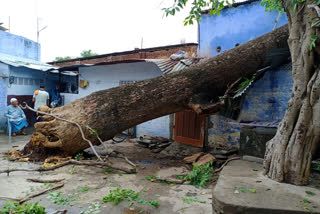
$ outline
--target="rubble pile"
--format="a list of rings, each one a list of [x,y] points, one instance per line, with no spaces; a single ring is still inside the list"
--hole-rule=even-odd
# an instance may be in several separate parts
[[[208,152],[210,153],[199,152],[192,155],[188,156],[183,159],[185,163],[191,164],[195,164],[197,166],[204,165],[210,162],[212,162],[216,164],[216,166],[219,166],[223,164],[226,160],[236,156],[237,156],[238,149],[232,149],[228,151],[226,150],[215,150]]]
[[[171,142],[166,138],[158,136],[144,135],[145,136],[140,136],[140,138],[137,138],[136,141],[138,144],[150,149],[152,153],[158,153],[160,152],[171,144]]]

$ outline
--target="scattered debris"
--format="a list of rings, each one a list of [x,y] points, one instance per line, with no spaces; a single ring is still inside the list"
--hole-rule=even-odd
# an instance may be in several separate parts
[[[136,142],[141,145],[142,145],[147,148],[149,148],[153,153],[157,153],[161,152],[164,148],[168,147],[171,143],[169,140],[169,139],[162,137],[158,136],[144,135],[145,136],[140,136],[140,138],[136,139]]]
[[[64,179],[57,179],[45,180],[33,178],[27,178],[26,180],[28,181],[40,183],[57,183],[62,181],[66,179],[62,178]]]
[[[197,160],[199,161],[195,162],[196,167],[197,166],[199,166],[208,164],[209,162],[213,162],[217,159],[212,155],[210,154],[206,154],[204,155]]]
[[[20,205],[21,204],[35,197],[39,196],[48,192],[50,192],[54,190],[58,189],[64,186],[64,184],[60,184],[60,185],[55,186],[51,188],[40,192],[35,194],[31,195],[28,197],[19,201]]]
[[[154,200],[148,201],[144,200],[139,197],[140,196],[140,192],[135,192],[134,190],[128,189],[124,189],[118,188],[114,190],[110,190],[110,193],[106,196],[103,198],[103,202],[107,203],[108,202],[112,202],[116,205],[120,203],[120,202],[124,200],[131,201],[136,201],[141,204],[146,205],[153,206],[157,208],[159,207],[159,205],[158,200]]]
[[[190,156],[188,156],[183,159],[185,163],[191,163],[195,162],[203,155],[205,154],[203,152],[199,152],[199,153],[194,154]]]
[[[88,161],[84,161],[68,160],[68,161],[61,163],[61,164],[46,168],[45,167],[41,167],[32,169],[23,169],[25,168],[18,169],[20,168],[12,169],[0,170],[0,174],[2,173],[6,173],[9,175],[10,172],[21,171],[38,171],[40,172],[53,170],[67,165],[77,165],[90,166],[94,166],[107,167],[122,171],[130,174],[131,173],[136,173],[136,169],[134,168],[127,168],[117,165],[119,166],[112,165],[108,163],[104,162]]]

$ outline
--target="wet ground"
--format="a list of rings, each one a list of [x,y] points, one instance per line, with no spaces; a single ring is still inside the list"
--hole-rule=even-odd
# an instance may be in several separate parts
[[[46,184],[27,182],[27,178],[55,179],[64,178],[64,186],[58,190],[63,198],[68,198],[69,193],[69,205],[57,205],[47,198],[53,192],[36,197],[28,202],[38,202],[47,208],[48,213],[53,213],[57,210],[67,209],[69,213],[95,213],[94,210],[100,210],[100,213],[164,213],[168,214],[173,213],[212,213],[211,200],[212,202],[212,184],[204,188],[198,189],[191,185],[181,185],[166,183],[157,183],[151,182],[145,178],[151,176],[158,176],[165,177],[173,175],[187,174],[189,171],[185,165],[180,161],[163,158],[159,159],[147,149],[139,147],[128,141],[127,142],[109,146],[111,150],[116,150],[125,153],[129,159],[138,165],[137,170],[137,174],[126,174],[117,171],[107,172],[103,168],[82,166],[67,166],[51,171],[43,173],[35,172],[12,172],[9,177],[5,174],[0,174],[0,197],[15,198],[25,198],[33,194],[52,187],[58,184]],[[158,200],[159,206],[158,208],[145,204],[136,202],[123,201],[117,205],[110,203],[103,203],[102,198],[115,188],[130,189],[140,193],[140,198],[145,201]],[[12,137],[10,144],[7,136],[0,136],[0,154],[11,149],[21,149],[26,142],[30,139],[30,136],[22,136]],[[5,155],[1,154],[0,163],[0,170],[11,168],[30,168],[39,167],[40,163],[11,162],[7,160]],[[114,163],[118,163],[125,164],[122,160],[111,158]],[[7,201],[0,198],[0,208]],[[196,199],[195,202],[188,202],[187,199]],[[89,206],[94,208],[89,210]],[[102,148],[98,146],[98,150]]]

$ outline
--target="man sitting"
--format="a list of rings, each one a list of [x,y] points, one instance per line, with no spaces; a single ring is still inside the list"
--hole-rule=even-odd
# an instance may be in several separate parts
[[[8,106],[7,109],[5,116],[9,118],[9,122],[11,123],[12,129],[12,135],[15,136],[17,132],[21,131],[20,132],[20,134],[25,135],[26,135],[24,131],[24,130],[28,125],[25,114],[22,109],[18,106],[18,101],[16,98],[12,98],[10,101],[11,105]]]

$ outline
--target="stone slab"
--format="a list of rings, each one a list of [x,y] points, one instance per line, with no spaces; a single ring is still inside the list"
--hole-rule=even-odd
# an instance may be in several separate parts
[[[261,164],[240,160],[229,162],[221,172],[217,183],[213,192],[213,214],[244,214],[257,214],[255,213],[264,214],[285,214],[312,213],[320,213],[320,190],[306,186],[298,186],[276,182],[264,176]],[[308,195],[305,191],[310,191],[314,193],[314,195]],[[255,189],[256,193],[249,192],[249,189]],[[303,203],[304,198],[311,203]],[[248,190],[246,192],[242,192],[239,188]]]

